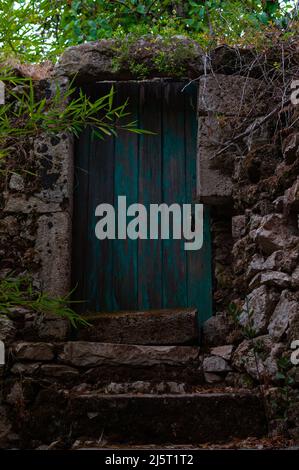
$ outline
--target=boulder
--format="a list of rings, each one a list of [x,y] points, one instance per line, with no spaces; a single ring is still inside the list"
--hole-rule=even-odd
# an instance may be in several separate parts
[[[219,356],[209,356],[205,358],[203,362],[203,368],[204,372],[217,373],[215,374],[230,372],[231,368],[226,360]]]
[[[273,342],[273,339],[268,335],[261,336],[252,340],[245,340],[241,343],[233,354],[232,363],[233,367],[234,367],[241,372],[247,372],[255,381],[270,382],[275,382],[278,369],[277,362],[285,350],[285,346],[281,343]]]
[[[279,250],[283,250],[294,247],[298,241],[298,237],[295,236],[295,232],[293,228],[285,224],[285,218],[280,214],[271,214],[263,217],[261,221],[260,225],[252,234],[254,239],[257,243],[260,248],[265,254],[270,255],[275,251]]]
[[[6,235],[14,236],[18,234],[20,230],[20,227],[17,218],[11,215],[5,217],[0,220],[0,233],[2,233]]]
[[[218,356],[228,361],[232,358],[231,357],[233,349],[233,345],[223,345],[225,346],[221,346],[215,347],[210,350],[210,354],[213,356]]]
[[[250,227],[249,225],[250,231],[253,231],[257,229],[261,223],[262,219],[262,216],[257,214],[252,214],[250,217]]]
[[[288,290],[284,290],[281,295],[280,299],[274,311],[269,324],[268,329],[270,336],[276,340],[280,340],[286,332],[288,334],[288,330],[292,328],[293,323],[299,320],[299,303],[295,300],[293,295]]]
[[[13,307],[8,310],[7,315],[11,320],[16,321],[23,320],[26,318],[26,314],[27,315],[35,316],[36,314],[35,312],[31,311],[26,308],[22,307]]]
[[[256,288],[256,287],[261,285],[278,287],[279,288],[288,288],[291,284],[291,278],[288,274],[278,271],[264,271],[255,275],[251,281],[249,285],[250,289]]]
[[[287,212],[293,211],[298,212],[299,208],[299,177],[297,177],[297,179],[294,183],[292,187],[287,190],[284,195],[284,205]]]
[[[21,403],[25,404],[25,395],[23,389],[22,384],[19,380],[18,382],[14,382],[11,387],[8,394],[6,396],[5,401],[9,404],[13,406],[19,405],[19,407]]]
[[[223,376],[218,374],[208,372],[204,372],[204,376],[205,382],[207,382],[209,384],[218,383],[222,381],[223,381]]]
[[[280,271],[285,272],[289,274],[292,272],[296,265],[298,258],[299,254],[297,249],[292,250],[279,250],[272,253],[265,261],[263,266],[263,270]]]
[[[23,191],[25,187],[24,178],[20,175],[16,173],[13,173],[9,181],[9,187],[11,190],[18,191]]]
[[[11,373],[15,375],[26,376],[33,376],[37,375],[40,369],[41,364],[39,363],[28,363],[16,362],[12,367],[10,371]]]
[[[0,315],[0,341],[4,342],[4,344],[6,344],[12,341],[15,337],[16,333],[16,329],[12,320],[3,315]]]
[[[57,315],[53,314],[38,314],[35,312],[29,312],[24,315],[25,319],[24,326],[22,332],[22,339],[29,342],[32,341],[46,341],[46,342],[67,340],[70,332],[70,322],[66,319],[57,317]]]
[[[68,339],[70,332],[70,324],[67,319],[59,318],[51,319],[42,319],[38,322],[34,322],[34,331],[31,332],[40,340],[53,341],[62,341]]]
[[[299,134],[297,133],[293,133],[289,135],[288,135],[283,142],[282,147],[282,152],[285,160],[287,164],[292,164],[295,160],[296,159],[298,154],[299,140]]]
[[[292,250],[279,250],[274,252],[269,256],[265,259],[261,254],[255,253],[252,258],[248,267],[246,275],[250,280],[254,276],[262,271],[281,271],[288,274],[291,274],[296,266],[298,259],[299,254],[296,248]]]
[[[251,326],[256,336],[265,333],[268,325],[269,319],[277,302],[277,296],[263,285],[255,289],[248,295],[247,299],[244,303],[241,315],[239,321],[242,327]]]
[[[14,344],[12,350],[14,358],[20,361],[24,360],[27,361],[50,361],[54,359],[54,348],[52,344],[48,343],[38,343],[22,342]]]
[[[246,216],[244,215],[240,215],[232,217],[232,237],[237,240],[241,238],[245,235],[246,227]]]
[[[282,213],[284,208],[284,197],[283,195],[278,197],[273,201],[273,204],[275,212],[280,213]]]
[[[292,287],[296,289],[299,289],[299,265],[298,265],[292,274],[291,279]]]
[[[251,278],[264,269],[264,257],[261,255],[257,253],[252,257],[252,258],[248,267],[246,275],[249,278]]]
[[[252,378],[246,373],[244,373],[238,372],[234,370],[234,371],[228,373],[226,377],[225,378],[225,383],[229,386],[240,389],[250,389],[254,388],[254,382]]]
[[[297,397],[292,397],[293,399],[293,401],[291,402],[287,411],[287,416],[292,425],[297,428],[298,435],[299,437],[299,405],[298,394]]]
[[[296,313],[293,317],[287,332],[288,341],[291,342],[299,339],[299,315],[297,314]]]
[[[220,291],[220,289],[230,288],[232,284],[232,274],[230,266],[228,266],[219,262],[215,261],[214,266],[214,274],[217,285],[217,287]]]
[[[231,331],[232,327],[231,323],[226,315],[222,313],[223,314],[218,314],[208,319],[203,325],[203,341],[205,345],[210,346],[217,346],[225,344],[228,336]]]
[[[248,281],[253,274],[250,273],[249,267],[253,254],[255,250],[255,244],[250,240],[249,236],[248,236],[242,239],[234,245],[232,252],[233,258],[233,271],[235,279],[233,280],[237,283],[243,280],[247,280],[246,277],[248,277]],[[249,269],[247,274],[246,269]],[[243,241],[245,243],[239,243]]]
[[[247,136],[243,139],[246,144],[249,152],[254,148],[263,146],[268,144],[271,139],[271,124],[269,121],[263,122],[264,117],[259,117],[255,119],[251,123],[246,130]]]

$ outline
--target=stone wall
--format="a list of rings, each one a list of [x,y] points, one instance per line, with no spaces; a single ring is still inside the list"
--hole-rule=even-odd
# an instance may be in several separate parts
[[[299,242],[298,219],[299,195],[298,109],[288,103],[269,118],[265,118],[281,101],[280,87],[265,76],[265,66],[261,67],[252,51],[238,51],[225,47],[218,48],[207,56],[195,45],[185,41],[178,47],[176,38],[175,45],[144,41],[127,47],[127,55],[119,56],[119,50],[113,41],[84,45],[68,49],[55,70],[60,85],[76,73],[77,84],[99,79],[138,79],[141,72],[135,65],[141,63],[147,76],[167,76],[199,78],[198,199],[212,208],[213,261],[214,273],[213,291],[215,315],[204,324],[201,356],[198,365],[200,382],[243,388],[261,386],[264,395],[276,396],[288,386],[288,403],[278,397],[281,415],[287,416],[283,423],[292,435],[298,434],[299,418],[295,407],[299,378],[298,368],[292,367],[289,360],[291,340],[299,339]],[[11,160],[10,172],[0,180],[0,276],[12,270],[17,274],[30,272],[34,277],[36,287],[56,295],[65,294],[70,288],[73,161],[72,139],[68,135],[50,136],[43,135],[33,142],[28,141],[18,161]],[[5,372],[4,390],[6,405],[1,405],[0,446],[11,445],[18,439],[12,426],[26,410],[26,405],[37,393],[33,384],[22,375],[35,375],[48,383],[63,380],[78,383],[78,368],[57,360],[64,341],[70,338],[70,330],[65,321],[52,317],[45,319],[20,309],[0,322],[0,337],[8,346],[13,343],[13,358]],[[166,72],[156,60],[161,49],[165,57],[171,53],[172,67],[180,65],[177,75],[170,67]],[[57,79],[43,82],[39,85],[48,95],[56,84]],[[29,172],[13,173],[16,164]],[[35,345],[24,351],[24,341]],[[274,413],[270,423],[277,424],[277,417]],[[19,402],[18,415],[13,411]],[[32,357],[22,357],[23,353]]]
[[[0,273],[1,277],[12,271],[18,274],[28,272],[34,275],[36,286],[52,294],[59,295],[65,295],[70,290],[70,265],[73,179],[73,153],[72,138],[68,135],[63,133],[59,135],[49,135],[41,134],[34,139],[30,138],[24,138],[19,147],[7,159],[5,166],[5,173],[1,173],[0,186]],[[68,79],[61,80],[42,80],[36,87],[36,93],[49,99],[57,86],[64,87]]]
[[[268,98],[275,93],[275,88],[262,80],[235,75],[210,74],[200,79],[199,108],[199,129],[198,196],[200,200],[212,206],[213,221],[212,226],[214,254],[214,293],[215,315],[204,324],[203,338],[207,356],[203,364],[206,380],[211,383],[224,382],[233,386],[245,385],[253,387],[260,384],[266,394],[292,386],[290,402],[280,405],[291,411],[284,423],[294,435],[298,435],[298,413],[291,404],[298,402],[299,370],[290,361],[292,340],[299,339],[299,297],[298,286],[299,258],[299,233],[298,226],[299,182],[298,171],[299,165],[297,108],[289,102],[270,118],[265,118],[280,102]],[[242,136],[232,142],[236,135]]]
[[[25,138],[7,158],[5,164],[5,172],[1,172],[0,179],[0,280],[6,277],[31,276],[35,289],[57,296],[66,295],[70,289],[71,258],[73,159],[72,138],[66,134],[52,136],[41,134],[36,139]],[[13,342],[26,339],[35,341],[64,340],[70,335],[69,322],[57,316],[44,313],[37,314],[22,307],[10,311],[8,317],[0,316],[0,340],[4,342],[7,360],[10,353],[10,346]],[[12,425],[9,419],[9,407],[3,405],[0,398],[0,447],[13,446],[16,434],[11,431]],[[67,80],[41,80],[36,86],[36,92],[49,99],[56,86],[64,86]],[[0,365],[1,395],[9,378],[8,368]]]

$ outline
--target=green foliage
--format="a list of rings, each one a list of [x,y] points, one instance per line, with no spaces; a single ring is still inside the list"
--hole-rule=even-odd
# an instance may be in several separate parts
[[[55,50],[59,51],[56,44],[57,37],[59,30],[59,24],[61,13],[68,3],[63,0],[21,0],[17,1],[11,0],[0,0],[0,42],[2,55],[7,56],[15,55],[22,58],[27,61],[34,62]]]
[[[45,293],[37,291],[33,287],[32,281],[27,277],[20,277],[16,278],[9,276],[0,281],[0,314],[5,315],[12,313],[15,308],[22,307],[40,314],[53,314],[69,320],[72,326],[77,327],[90,325],[87,321],[75,312],[69,306],[70,302],[70,295],[62,297],[52,297]]]
[[[189,42],[183,43],[178,42],[174,45],[170,37],[163,38],[163,50],[159,50],[159,47],[156,48],[157,38],[153,37],[147,37],[148,43],[152,44],[154,52],[152,59],[152,66],[150,71],[148,66],[140,61],[137,53],[137,58],[133,52],[137,47],[135,43],[136,37],[129,36],[120,40],[116,40],[113,49],[114,55],[112,59],[112,68],[115,73],[124,68],[130,70],[133,75],[140,79],[147,77],[153,70],[162,74],[168,74],[174,77],[182,77],[186,72],[186,65],[194,60],[198,59],[198,52],[194,44]]]
[[[130,114],[127,112],[128,100],[120,106],[114,107],[114,90],[112,86],[110,92],[94,101],[90,100],[83,92],[70,85],[63,92],[58,85],[50,97],[38,99],[33,79],[19,78],[12,76],[7,72],[0,73],[0,79],[6,83],[6,103],[0,106],[0,160],[7,156],[16,146],[18,141],[27,137],[33,137],[45,132],[56,134],[65,131],[77,135],[87,126],[91,128],[95,137],[100,138],[107,136],[117,135],[117,131],[121,129],[137,133],[148,133],[137,128],[135,121],[124,122]]]
[[[245,40],[256,41],[257,31],[261,31],[264,27],[273,26],[284,29],[297,17],[297,11],[292,1],[264,0],[187,0],[181,1],[165,0],[20,0],[0,0],[0,48],[3,55],[15,55],[27,61],[36,61],[46,58],[54,59],[68,46],[105,38],[131,36],[136,38],[145,35],[160,35],[168,37],[179,34],[189,35],[207,47],[223,40],[228,43],[235,42],[239,43]]]
[[[158,71],[165,72],[173,75],[174,76],[180,76],[184,74],[184,70],[183,65],[179,66],[179,64],[187,63],[192,60],[195,54],[194,46],[189,44],[178,44],[170,53],[166,53],[162,51],[158,51],[154,59],[154,63]]]
[[[247,317],[247,321],[246,325],[243,328],[243,333],[245,337],[245,338],[250,339],[254,338],[256,336],[256,332],[254,328],[254,311],[251,307],[250,309],[248,299],[246,296],[245,301],[244,310]]]
[[[234,323],[234,324],[239,326],[240,316],[242,312],[242,309],[237,305],[233,302],[229,304],[228,309],[229,316],[230,316]]]
[[[23,79],[23,86],[20,93],[11,88],[8,92],[9,97],[6,104],[0,107],[0,141],[4,138],[32,135],[47,131],[55,134],[62,131],[68,131],[76,135],[88,126],[92,128],[95,135],[101,138],[105,135],[116,135],[117,129],[121,128],[136,132],[142,132],[134,127],[136,122],[121,124],[122,119],[130,114],[126,111],[128,100],[120,106],[113,108],[114,94],[113,85],[108,94],[92,102],[80,89],[76,98],[76,87],[69,86],[64,92],[58,85],[50,98],[37,99],[33,81],[29,79]],[[13,78],[4,78],[11,83],[15,83],[17,79]]]
[[[278,359],[277,363],[278,371],[276,375],[276,379],[281,382],[285,386],[292,386],[294,383],[294,378],[290,374],[289,372],[292,368],[293,367],[289,357],[285,356],[283,356]]]
[[[292,388],[295,382],[292,374],[292,370],[293,366],[288,356],[281,356],[277,361],[277,365],[278,371],[276,375],[276,379],[279,383],[280,387],[277,391],[277,396],[271,402],[271,406],[275,415],[285,421],[287,421],[288,417],[288,412],[291,406],[298,401],[299,396],[298,391],[296,393]]]

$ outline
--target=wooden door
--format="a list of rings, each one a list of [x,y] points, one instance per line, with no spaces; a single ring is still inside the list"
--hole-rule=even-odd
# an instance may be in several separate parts
[[[116,204],[118,195],[127,196],[127,205],[138,202],[148,206],[155,203],[193,203],[196,193],[196,160],[197,126],[196,111],[197,89],[195,84],[188,85],[182,92],[185,82],[175,82],[153,81],[149,82],[119,82],[115,84],[116,102],[122,103],[129,97],[130,120],[137,120],[140,128],[152,131],[155,135],[138,135],[121,131],[116,138],[92,139],[90,130],[86,130],[76,142],[73,256],[73,282],[77,287],[75,297],[86,301],[79,310],[105,311],[154,309],[163,308],[197,307],[202,321],[212,315],[211,270],[211,249],[209,215],[206,207],[204,221],[204,244],[202,249],[197,251],[185,251],[184,240],[98,240],[95,235],[95,226],[98,220],[95,216],[95,208],[102,203]],[[90,91],[95,96],[100,96],[108,91],[112,84],[100,83]]]

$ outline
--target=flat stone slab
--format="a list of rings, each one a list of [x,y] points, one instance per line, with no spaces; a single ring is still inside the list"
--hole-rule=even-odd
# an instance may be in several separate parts
[[[142,345],[166,345],[199,344],[199,332],[197,318],[197,311],[194,309],[162,309],[160,310],[151,310],[140,312],[129,311],[113,313],[101,313],[86,317],[93,326],[81,329],[79,335],[79,340],[96,341],[110,343],[137,344]]]
[[[37,343],[29,342],[20,342],[14,344],[12,348],[12,352],[15,359],[22,361],[50,361],[54,359],[54,349],[52,343],[47,343],[35,342]]]
[[[135,443],[163,443],[168,442],[187,443],[216,442],[235,437],[244,438],[251,436],[259,437],[266,434],[266,421],[263,406],[259,397],[252,393],[199,393],[176,395],[167,394],[161,395],[140,395],[136,394],[114,395],[91,393],[72,397],[69,404],[71,416],[73,437],[86,435],[88,429],[88,437],[95,437],[100,435],[100,431],[104,428],[106,437],[118,438],[122,441],[129,439]]]
[[[204,73],[203,59],[204,52],[196,41],[183,36],[176,36],[166,40],[160,36],[153,39],[143,37],[132,42],[124,38],[120,39],[105,39],[98,41],[87,42],[74,47],[67,48],[62,55],[55,69],[55,76],[61,76],[76,77],[76,83],[81,83],[94,82],[98,80],[129,80],[133,78],[138,78],[138,74],[133,72],[127,61],[122,59],[121,51],[125,48],[128,49],[128,56],[132,57],[134,63],[142,65],[147,69],[147,77],[172,76],[173,72],[169,73],[165,70],[160,71],[155,60],[158,50],[169,62],[174,61],[178,70],[182,70],[180,76],[194,78]],[[179,55],[177,51],[181,51]]]
[[[151,366],[132,367],[129,365],[102,365],[95,367],[90,367],[79,371],[75,368],[64,364],[46,364],[39,362],[16,362],[11,369],[11,373],[15,376],[20,376],[37,380],[42,380],[46,379],[51,380],[52,383],[56,382],[61,383],[68,387],[72,387],[77,384],[87,383],[97,387],[110,387],[110,384],[120,384],[149,383],[158,388],[160,383],[184,383],[188,388],[201,385],[203,382],[203,374],[200,368],[201,357],[198,362],[187,365],[174,365],[162,364]],[[173,392],[173,388],[165,390]]]
[[[77,367],[92,367],[109,365],[113,366],[128,365],[131,367],[150,367],[160,365],[186,366],[192,364],[196,365],[199,360],[199,348],[191,346],[148,346],[140,345],[118,344],[89,342],[78,341],[65,343],[63,351],[59,356],[60,362]]]
[[[205,114],[209,112],[217,113],[232,116],[232,115],[246,117],[260,116],[267,113],[269,100],[269,93],[267,85],[264,81],[246,76],[219,74],[209,74],[202,76],[199,80],[199,96],[198,105],[199,113]]]

